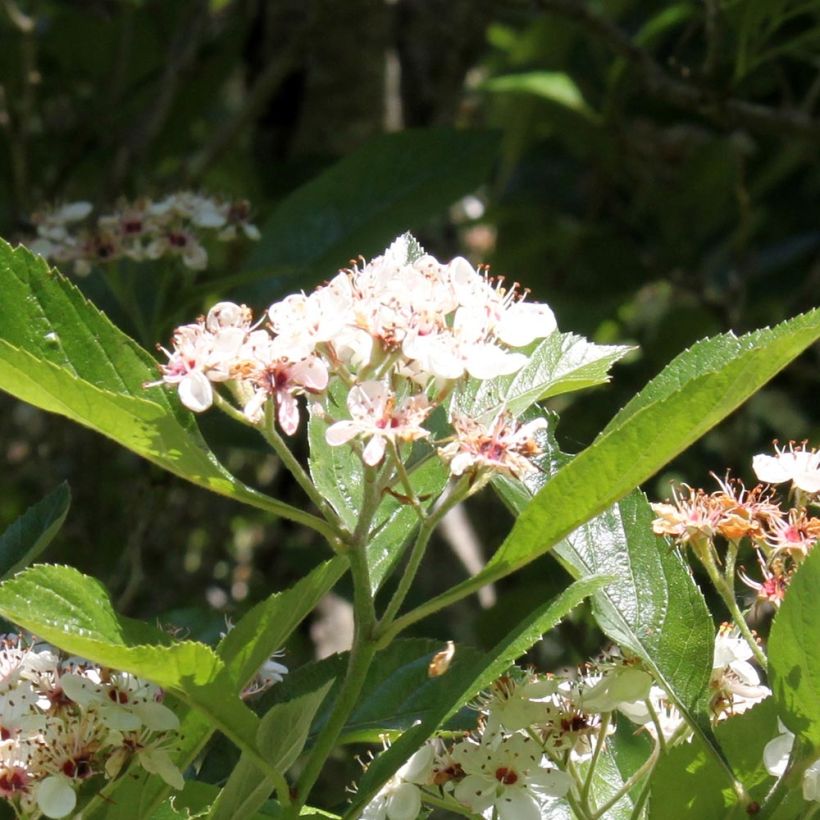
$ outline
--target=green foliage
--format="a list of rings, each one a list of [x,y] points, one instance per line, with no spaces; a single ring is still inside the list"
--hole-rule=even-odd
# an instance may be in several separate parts
[[[805,560],[791,581],[786,598],[779,610],[770,633],[769,649],[771,685],[778,707],[778,713],[788,729],[809,743],[816,752],[820,751],[820,661],[816,649],[820,642],[820,613],[817,606],[817,592],[820,587],[820,550],[814,549]]]
[[[376,138],[282,200],[263,226],[263,238],[246,263],[248,270],[283,270],[300,274],[303,281],[313,283],[349,262],[351,254],[373,255],[381,251],[393,238],[409,228],[415,230],[433,214],[441,212],[461,196],[471,192],[488,178],[496,152],[498,137],[491,132],[441,129],[406,130]],[[261,286],[258,295],[262,299],[274,296],[269,287]]]
[[[560,540],[654,474],[661,467],[729,413],[820,336],[820,311],[815,310],[772,328],[737,338],[730,334],[700,343],[679,356],[617,415],[593,443],[558,472],[535,496],[484,570],[462,586],[474,588],[515,571],[551,549]]]
[[[449,671],[437,679],[440,690],[439,698],[424,720],[410,728],[383,754],[370,765],[359,783],[359,789],[351,811],[359,810],[370,800],[381,784],[387,780],[432,733],[472,697],[489,685],[518,658],[583,600],[598,589],[613,581],[612,577],[594,576],[575,583],[554,599],[538,608],[527,617],[488,653],[480,657],[462,662],[457,657]]]
[[[94,429],[171,472],[208,489],[251,504],[263,503],[264,497],[233,477],[217,460],[203,440],[190,413],[162,388],[147,389],[145,385],[157,378],[156,364],[151,357],[110,322],[65,278],[23,247],[14,250],[0,239],[0,286],[9,301],[19,308],[3,312],[0,318],[0,387],[20,399]]]
[[[6,578],[33,562],[45,549],[63,525],[70,505],[70,491],[67,483],[62,483],[47,496],[31,507],[0,534],[0,578]]]

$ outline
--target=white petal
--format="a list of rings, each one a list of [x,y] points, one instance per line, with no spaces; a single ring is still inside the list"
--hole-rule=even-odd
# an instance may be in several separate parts
[[[386,447],[386,439],[380,435],[374,435],[366,447],[362,455],[364,463],[370,466],[374,466],[382,461]]]
[[[752,466],[758,480],[768,483],[775,484],[785,482],[791,480],[791,470],[788,469],[780,457],[774,457],[763,454],[754,456]]]
[[[522,347],[529,344],[536,339],[547,337],[558,327],[552,310],[546,304],[518,302],[509,307],[505,312],[495,331],[498,338],[506,344],[512,347]]]
[[[820,801],[820,759],[809,767],[804,773],[802,784],[802,792],[804,800],[809,801]]]
[[[389,820],[417,820],[421,807],[421,800],[420,791],[417,786],[409,783],[404,783],[393,789],[386,802],[386,812]]]
[[[454,794],[455,799],[468,806],[474,811],[480,813],[493,805],[497,783],[497,780],[474,775],[468,775],[455,787]]]
[[[541,814],[539,806],[533,796],[520,788],[507,788],[495,802],[499,820],[541,820]]]
[[[186,407],[194,412],[203,412],[211,406],[213,401],[213,394],[210,382],[206,376],[200,371],[192,371],[184,376],[179,383],[178,389],[180,401]]]
[[[764,765],[769,774],[779,777],[783,774],[786,768],[794,741],[794,735],[788,732],[778,736],[772,740],[768,742],[764,748],[763,757]]]
[[[356,436],[362,430],[358,423],[347,420],[342,420],[331,425],[327,430],[325,435],[326,441],[330,446],[339,446],[346,443]]]
[[[573,784],[573,779],[566,773],[556,768],[552,768],[547,770],[543,769],[538,770],[531,773],[528,779],[530,785],[535,787],[540,794],[556,797],[562,797],[567,793]]]
[[[175,713],[168,707],[163,704],[158,702],[151,701],[137,704],[132,707],[132,711],[136,714],[146,728],[156,731],[173,731],[179,729],[179,720]]]
[[[70,814],[73,810],[77,801],[76,793],[67,779],[58,775],[53,775],[46,778],[35,787],[37,804],[45,816],[51,818],[61,818]]]
[[[522,353],[509,353],[494,345],[486,343],[471,345],[466,360],[466,367],[470,375],[481,380],[489,379],[514,373],[521,369],[528,360]]]
[[[99,702],[103,699],[97,688],[93,683],[83,676],[71,673],[61,675],[60,679],[60,683],[64,692],[68,698],[83,707],[87,707],[94,702]]]
[[[76,201],[78,202],[68,203],[59,209],[54,216],[65,222],[73,222],[81,220],[90,214],[93,208],[91,203],[83,201]]]
[[[184,780],[180,771],[173,763],[168,753],[163,750],[153,749],[147,749],[138,753],[138,760],[140,764],[147,772],[158,775],[169,785],[173,788],[180,790],[184,787]]]

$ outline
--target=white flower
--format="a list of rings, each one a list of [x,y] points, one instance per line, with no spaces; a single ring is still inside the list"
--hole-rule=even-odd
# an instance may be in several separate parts
[[[776,455],[757,454],[753,459],[753,468],[757,477],[761,481],[772,484],[777,484],[791,481],[794,486],[810,494],[820,493],[820,452],[813,450],[807,450],[805,444],[797,446],[791,442],[787,448],[780,448],[775,445]]]
[[[760,678],[756,670],[749,662],[753,655],[753,651],[736,627],[723,623],[716,637],[714,650],[713,671],[710,685],[714,693],[712,697],[712,707],[719,719],[734,714],[742,713],[770,695],[771,691],[760,683]]]
[[[647,672],[631,666],[621,665],[607,669],[600,677],[587,677],[578,693],[579,708],[588,713],[601,713],[612,712],[623,704],[643,700],[648,697],[652,684],[652,678]]]
[[[618,710],[635,723],[645,728],[652,737],[657,738],[658,734],[658,726],[665,740],[669,740],[682,729],[685,723],[683,717],[679,711],[669,699],[665,691],[659,687],[652,685],[647,698],[630,702],[621,702],[618,706]],[[658,720],[657,727],[651,715],[647,700],[651,706]]]
[[[421,809],[421,792],[418,786],[429,784],[432,778],[434,758],[434,748],[430,745],[425,745],[414,753],[410,758],[390,779],[367,805],[360,816],[360,820],[416,820]]]
[[[795,737],[778,718],[778,727],[781,733],[765,745],[763,753],[764,765],[769,774],[780,778],[785,772],[791,755]],[[802,781],[802,790],[804,801],[820,801],[820,758],[805,769]]]
[[[504,676],[494,683],[487,698],[482,702],[482,710],[487,712],[487,720],[484,731],[485,738],[495,735],[503,728],[511,732],[525,729],[537,723],[545,714],[545,700],[556,692],[558,684],[557,679],[532,677],[518,682],[509,676]]]
[[[347,398],[347,405],[352,419],[336,422],[326,430],[326,442],[332,446],[340,446],[358,436],[370,439],[363,452],[363,461],[370,466],[378,464],[384,456],[387,442],[412,441],[429,436],[429,431],[420,426],[431,410],[429,402],[423,394],[407,397],[397,406],[395,396],[381,382],[367,381],[352,387]]]
[[[459,476],[471,470],[484,468],[519,478],[524,477],[537,469],[530,459],[542,451],[535,439],[536,434],[547,427],[546,418],[539,418],[520,426],[506,413],[501,413],[489,426],[465,416],[457,415],[453,418],[456,440],[439,449],[439,455],[450,464],[450,470],[453,475]]]
[[[458,783],[453,793],[457,800],[487,818],[497,815],[500,820],[541,820],[541,806],[546,798],[564,796],[572,784],[572,778],[543,761],[540,748],[531,738],[517,734],[503,738],[495,747],[466,740],[455,747],[452,756],[461,766],[466,776]]]

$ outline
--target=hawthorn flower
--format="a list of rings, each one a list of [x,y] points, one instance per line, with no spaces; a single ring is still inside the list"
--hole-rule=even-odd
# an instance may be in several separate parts
[[[772,519],[769,523],[768,532],[765,537],[765,543],[774,554],[785,553],[793,558],[802,559],[813,547],[820,536],[820,519],[807,516],[803,509],[791,509],[786,517]]]
[[[685,725],[684,718],[665,692],[661,687],[653,685],[650,689],[647,698],[630,702],[621,702],[618,706],[618,710],[633,722],[644,728],[653,738],[658,739],[659,730],[665,740],[669,740],[679,732]]]
[[[415,752],[410,758],[388,781],[364,809],[359,820],[416,820],[421,810],[422,803],[420,786],[432,783],[434,755],[433,745],[425,745]]]
[[[455,440],[439,449],[439,455],[450,464],[450,472],[457,477],[469,471],[486,469],[521,478],[536,470],[531,458],[542,451],[536,440],[536,433],[547,428],[547,419],[539,418],[519,426],[508,413],[501,413],[489,425],[462,415],[455,415],[452,421],[456,435]]]
[[[805,443],[797,445],[792,441],[787,447],[781,448],[775,445],[776,455],[758,454],[753,459],[753,468],[758,479],[770,484],[778,484],[790,481],[797,488],[811,495],[820,492],[820,451],[807,449]]]
[[[483,732],[486,738],[499,734],[503,730],[513,732],[528,728],[539,722],[546,713],[546,700],[557,691],[558,679],[531,675],[519,680],[512,673],[501,677],[493,683],[487,695],[480,700],[479,708],[488,714]]]
[[[713,668],[710,686],[713,691],[712,708],[718,719],[734,714],[741,714],[770,695],[771,691],[761,684],[759,674],[749,661],[753,656],[753,651],[736,627],[726,623],[721,626],[716,637],[714,649]]]
[[[367,381],[352,387],[347,398],[347,406],[352,419],[339,421],[331,425],[326,432],[327,443],[332,446],[340,446],[357,437],[370,439],[362,454],[363,461],[370,466],[378,464],[383,458],[388,441],[397,443],[414,441],[429,436],[429,431],[421,426],[432,408],[426,396],[422,394],[407,397],[397,404],[396,396],[381,382]]]
[[[548,798],[564,796],[573,783],[571,778],[544,760],[541,749],[530,737],[518,734],[506,736],[494,746],[467,740],[454,747],[452,755],[466,775],[454,788],[453,795],[455,799],[486,818],[496,816],[501,820],[541,820],[541,804]]]
[[[306,392],[319,393],[327,387],[329,376],[327,366],[322,359],[312,355],[300,360],[291,360],[276,339],[264,335],[260,341],[251,345],[253,358],[242,367],[247,368],[244,373],[247,382],[252,390],[251,398],[245,403],[243,411],[250,421],[257,423],[262,419],[264,406],[269,397],[275,400],[277,420],[283,431],[292,436],[298,428],[300,415],[296,396]]]
[[[795,737],[778,718],[779,735],[767,743],[763,752],[763,760],[766,770],[775,777],[780,777],[785,773],[793,748]],[[820,801],[820,758],[805,769],[802,780],[802,791],[803,797],[807,802]]]
[[[653,530],[656,534],[673,536],[680,544],[686,544],[694,539],[711,538],[715,535],[723,512],[715,503],[713,498],[699,489],[694,489],[683,483],[683,492],[673,491],[673,503],[654,503],[650,505],[657,516],[653,523]]]

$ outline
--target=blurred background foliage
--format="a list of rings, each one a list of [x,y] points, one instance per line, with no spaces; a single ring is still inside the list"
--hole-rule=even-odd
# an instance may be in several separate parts
[[[245,301],[258,310],[293,289],[313,287],[358,254],[373,255],[408,228],[440,259],[461,253],[521,283],[556,310],[560,326],[602,342],[630,342],[639,346],[606,387],[550,405],[563,415],[557,436],[568,453],[582,449],[613,413],[672,357],[704,335],[768,325],[817,304],[820,290],[820,5],[814,0],[702,0],[659,4],[640,0],[276,0],[1,0],[0,22],[0,235],[23,242],[32,236],[31,214],[51,204],[87,199],[105,212],[122,196],[159,197],[184,188],[250,200],[260,242],[209,248],[209,268],[196,274],[171,264],[100,266],[76,283],[119,324],[150,348],[219,297]],[[207,640],[266,592],[289,585],[325,554],[309,534],[183,483],[83,429],[2,397],[0,524],[9,521],[65,478],[75,497],[68,524],[47,558],[70,563],[106,582],[121,612],[179,626]],[[666,496],[671,476],[702,485],[729,466],[749,479],[750,458],[776,438],[819,441],[818,350],[809,353],[646,488],[650,495]],[[547,557],[479,603],[473,600],[420,627],[419,634],[486,646],[564,583],[559,568]],[[467,572],[452,547],[489,553],[510,524],[501,505],[484,498],[433,552],[413,594],[420,600]],[[210,415],[201,419],[204,432],[231,469],[267,491],[299,499],[277,464],[247,432]],[[582,612],[562,626],[561,638],[543,642],[531,659],[545,669],[578,662],[596,650],[600,638]],[[311,627],[324,652],[345,641],[344,582]],[[288,649],[291,665],[312,657],[313,645],[307,629]]]

